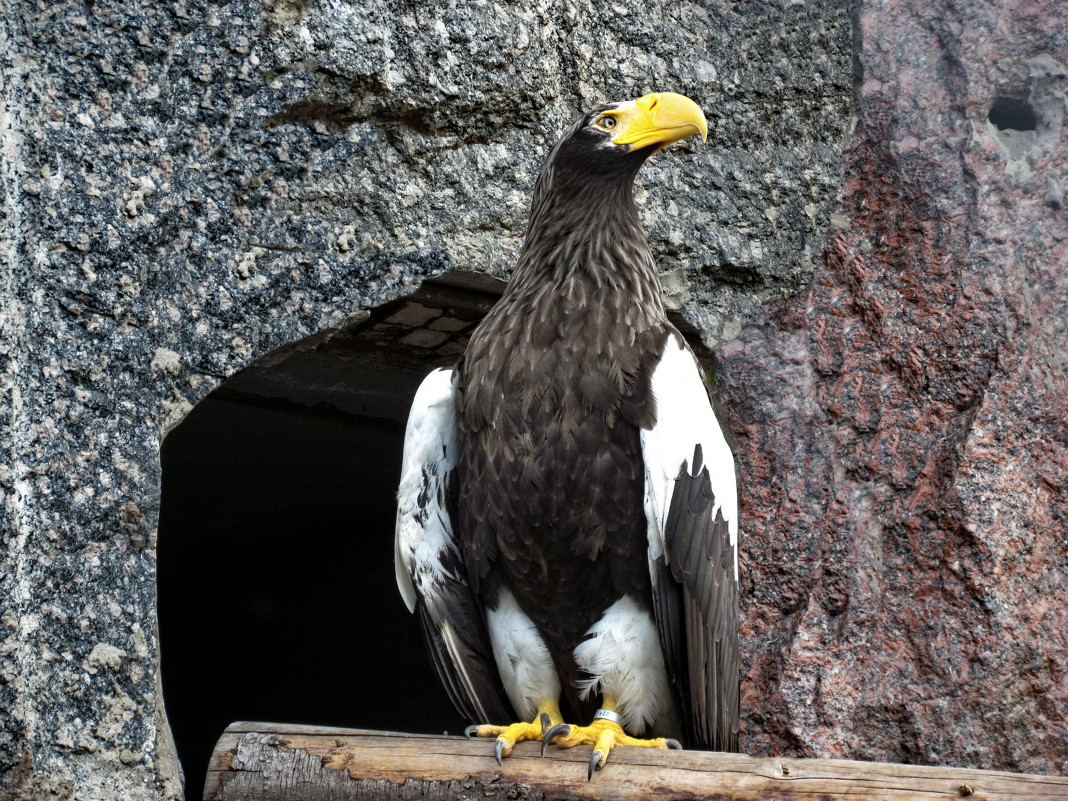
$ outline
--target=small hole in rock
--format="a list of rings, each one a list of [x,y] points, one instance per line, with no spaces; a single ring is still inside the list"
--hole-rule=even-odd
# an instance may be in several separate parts
[[[998,97],[991,108],[987,119],[1000,130],[1007,130],[1028,131],[1037,129],[1037,117],[1033,108],[1030,103],[1023,99],[1010,97]]]

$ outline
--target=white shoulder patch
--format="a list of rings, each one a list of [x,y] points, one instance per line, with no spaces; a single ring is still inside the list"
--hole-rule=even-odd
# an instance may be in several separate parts
[[[414,611],[418,594],[425,597],[434,593],[436,585],[447,572],[442,559],[448,551],[457,552],[452,523],[445,505],[445,494],[449,473],[455,467],[458,457],[455,405],[451,370],[437,369],[424,379],[414,398],[405,433],[401,479],[398,492],[398,508],[395,539],[395,565],[398,587],[409,610]]]
[[[656,401],[656,422],[652,429],[640,432],[645,468],[645,508],[648,524],[650,561],[659,558],[664,552],[664,534],[675,480],[683,469],[692,469],[695,447],[700,443],[717,506],[727,523],[734,552],[736,579],[738,574],[737,554],[738,528],[737,490],[733,456],[710,403],[698,364],[688,349],[679,345],[674,336],[669,336],[664,353],[652,376],[652,391]]]

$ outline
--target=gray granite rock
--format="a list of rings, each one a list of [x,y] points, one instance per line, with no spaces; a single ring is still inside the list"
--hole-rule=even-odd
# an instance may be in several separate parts
[[[1,17],[4,149],[0,313],[4,431],[0,576],[0,791],[16,799],[173,799],[181,790],[159,690],[154,583],[162,436],[224,378],[283,344],[338,324],[353,312],[404,295],[425,278],[458,266],[504,276],[517,252],[534,177],[548,144],[577,113],[594,103],[666,88],[700,101],[712,125],[708,144],[688,143],[644,169],[638,197],[653,245],[670,277],[671,299],[714,345],[731,339],[771,301],[805,288],[823,250],[851,122],[854,36],[849,10],[832,3],[638,4],[606,2],[466,3],[435,10],[403,2],[98,2],[9,3]]]

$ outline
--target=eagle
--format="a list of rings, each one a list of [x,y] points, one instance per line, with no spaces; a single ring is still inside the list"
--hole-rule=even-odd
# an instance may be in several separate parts
[[[397,582],[405,604],[418,616],[433,666],[457,710],[470,722],[468,737],[494,737],[497,762],[523,740],[561,747],[593,745],[587,777],[604,765],[614,745],[737,751],[739,710],[738,641],[738,497],[733,453],[700,364],[666,313],[656,264],[633,201],[633,182],[642,164],[660,148],[696,133],[707,139],[707,122],[697,103],[677,93],[652,93],[630,101],[601,105],[575,120],[552,148],[536,181],[525,240],[504,294],[477,327],[454,368],[431,371],[416,392],[406,428],[395,540]]]

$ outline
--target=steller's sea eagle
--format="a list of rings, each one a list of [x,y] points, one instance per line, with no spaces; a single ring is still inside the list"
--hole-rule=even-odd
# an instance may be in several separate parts
[[[675,93],[657,93],[598,107],[578,119],[553,147],[537,180],[525,243],[503,296],[477,327],[454,369],[432,371],[417,391],[406,430],[396,532],[396,577],[407,607],[418,614],[432,661],[456,708],[470,721],[469,736],[495,737],[498,762],[520,741],[594,746],[588,774],[605,763],[613,744],[737,750],[739,709],[738,644],[738,501],[733,457],[696,358],[666,315],[657,269],[632,198],[632,182],[644,161],[663,146],[693,134],[707,135],[706,119],[694,101]]]

